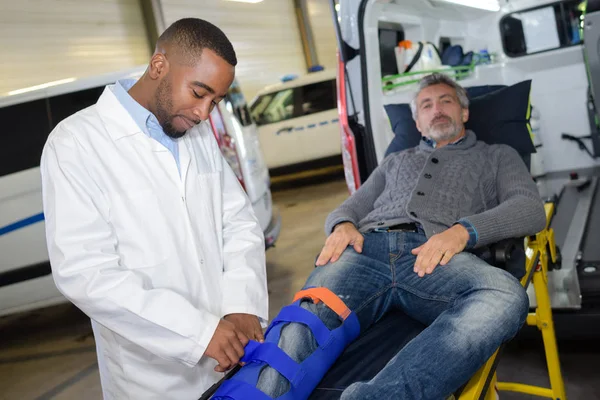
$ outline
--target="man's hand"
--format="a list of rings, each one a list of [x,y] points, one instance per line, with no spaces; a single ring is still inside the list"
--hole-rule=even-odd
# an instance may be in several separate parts
[[[219,323],[215,332],[205,351],[205,355],[216,360],[219,364],[213,369],[217,372],[224,372],[236,365],[244,354],[244,348],[248,341],[247,336],[233,323],[223,319]]]
[[[260,342],[264,342],[264,337],[260,322],[257,316],[249,314],[239,313],[225,315],[224,319],[232,323],[250,340],[254,340]]]
[[[333,262],[337,261],[343,252],[349,245],[353,246],[356,252],[361,253],[364,239],[362,235],[351,222],[344,222],[337,225],[327,239],[325,244],[316,262],[316,266],[320,266],[325,265],[329,262]]]
[[[443,232],[432,236],[426,243],[412,250],[412,255],[417,255],[417,259],[415,263],[414,270],[421,278],[426,274],[431,274],[438,264],[443,266],[449,262],[455,254],[459,253],[464,250],[469,239],[469,234],[466,228],[459,224],[457,224]]]

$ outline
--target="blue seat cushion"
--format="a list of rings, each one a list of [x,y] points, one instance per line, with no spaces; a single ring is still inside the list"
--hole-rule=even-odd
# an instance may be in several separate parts
[[[524,157],[536,152],[531,138],[529,124],[531,79],[511,86],[489,85],[465,88],[470,99],[469,114],[469,119],[465,125],[467,129],[473,130],[479,139],[489,144],[505,144],[514,148]],[[394,137],[387,150],[386,155],[417,146],[421,140],[421,136],[412,117],[409,103],[385,105],[385,107],[394,133]]]

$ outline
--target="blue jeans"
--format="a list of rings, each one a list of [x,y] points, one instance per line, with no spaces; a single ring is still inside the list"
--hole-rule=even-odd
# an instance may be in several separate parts
[[[404,232],[366,233],[362,253],[356,253],[351,246],[347,248],[338,261],[315,269],[307,280],[305,287],[326,287],[339,296],[358,316],[362,333],[392,309],[397,308],[428,327],[411,341],[369,382],[355,382],[343,391],[340,399],[402,399],[437,400],[446,398],[467,381],[501,344],[514,336],[523,324],[528,311],[528,297],[517,279],[505,271],[489,265],[470,253],[459,253],[445,266],[438,266],[431,275],[420,278],[412,271],[416,258],[410,251],[425,242],[426,238],[423,234]],[[282,329],[278,345],[297,362],[301,362],[318,347],[308,328],[301,324],[290,323]],[[267,367],[261,372],[257,387],[272,397],[276,397],[288,391],[288,381],[272,368]],[[306,300],[301,306],[316,314],[330,330],[340,325],[340,321],[337,315],[321,303],[316,305]]]

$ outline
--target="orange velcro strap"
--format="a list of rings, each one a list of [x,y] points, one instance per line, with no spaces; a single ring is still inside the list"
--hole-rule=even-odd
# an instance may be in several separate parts
[[[325,287],[319,287],[317,288],[311,288],[300,291],[294,296],[294,302],[303,298],[309,298],[313,300],[314,304],[317,304],[321,301],[338,315],[343,321],[350,315],[351,311],[338,296]]]

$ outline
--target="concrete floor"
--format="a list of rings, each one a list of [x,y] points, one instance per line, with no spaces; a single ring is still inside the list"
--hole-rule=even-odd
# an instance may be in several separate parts
[[[0,400],[51,399],[101,399],[101,395],[94,343],[88,318],[71,305],[66,304],[50,308],[0,319]],[[335,181],[326,183],[281,191],[273,193],[275,202],[282,212],[283,226],[277,246],[266,253],[270,295],[270,317],[274,317],[280,308],[288,303],[295,292],[300,289],[313,267],[314,258],[324,243],[323,223],[328,213],[348,197],[344,181]],[[597,342],[561,342],[559,345],[568,398],[574,400],[600,400],[600,347]],[[499,377],[503,380],[510,380],[542,385],[548,385],[543,352],[540,345],[541,341],[519,340],[508,345],[499,367]],[[533,399],[534,397],[515,394],[502,394],[501,399]]]

